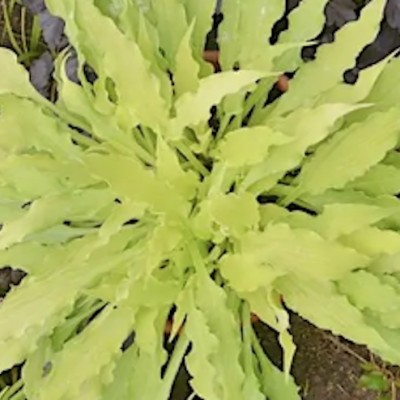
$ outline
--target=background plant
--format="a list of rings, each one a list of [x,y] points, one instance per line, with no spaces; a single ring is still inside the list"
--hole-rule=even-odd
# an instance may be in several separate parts
[[[58,84],[57,103],[50,103],[30,86],[27,74],[10,51],[0,50],[0,151],[1,208],[0,255],[2,264],[18,266],[29,275],[7,296],[0,308],[0,371],[23,363],[22,379],[4,393],[9,398],[48,399],[167,399],[182,358],[192,376],[191,386],[204,399],[299,399],[289,372],[294,350],[286,305],[319,326],[367,346],[391,363],[399,363],[399,288],[397,259],[400,246],[399,213],[398,106],[396,90],[399,61],[386,59],[361,73],[354,86],[343,85],[343,73],[354,65],[357,55],[376,35],[386,2],[373,0],[363,10],[359,19],[340,28],[333,43],[321,45],[314,62],[304,63],[299,50],[322,30],[326,1],[307,0],[289,15],[289,29],[281,33],[275,45],[265,46],[274,25],[284,12],[284,1],[223,2],[224,20],[220,27],[221,73],[215,74],[202,59],[204,40],[214,8],[214,1],[110,1],[47,0],[50,11],[66,20],[66,31],[79,59],[78,84],[68,79],[64,69],[70,53],[67,48],[57,59],[55,77]],[[266,358],[249,323],[252,311],[278,332],[284,355],[284,371],[280,371]],[[297,71],[288,92],[274,103],[266,105],[265,96],[282,71]],[[173,308],[173,353],[168,355],[163,344],[164,325]],[[134,343],[123,352],[122,344],[133,331]],[[96,81],[87,80],[85,64],[96,72]]]
[[[2,0],[1,5],[1,28],[0,42],[3,46],[8,43],[18,55],[20,61],[28,64],[34,59],[39,56],[41,52],[40,39],[41,33],[39,17],[31,18],[25,7],[23,7],[20,0],[14,0],[8,1]],[[18,19],[18,29],[16,29],[15,19]]]

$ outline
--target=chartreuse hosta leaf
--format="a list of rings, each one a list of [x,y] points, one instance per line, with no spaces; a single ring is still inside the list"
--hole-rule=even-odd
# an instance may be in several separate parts
[[[31,101],[7,95],[0,97],[0,105],[2,113],[0,141],[0,147],[6,151],[29,151],[31,147],[38,151],[44,151],[49,152],[55,156],[64,158],[66,160],[76,158],[80,151],[71,141],[72,131],[66,126],[61,124],[47,112]],[[7,129],[11,129],[13,133],[10,141],[5,139]],[[25,118],[18,117],[24,114]]]
[[[187,92],[194,92],[198,89],[199,83],[198,75],[199,73],[200,67],[196,60],[194,59],[190,43],[193,33],[194,23],[192,23],[183,37],[176,52],[175,62],[174,87],[177,98],[178,97]]]
[[[0,62],[1,70],[5,72],[2,75],[0,83],[0,95],[11,93],[21,97],[39,99],[40,97],[33,87],[29,84],[28,73],[21,65],[17,64],[17,56],[11,52],[4,48],[0,48]]]
[[[367,309],[378,312],[384,313],[398,309],[398,297],[400,294],[391,286],[380,281],[379,278],[372,274],[365,271],[358,271],[350,274],[338,283],[338,287],[340,292],[347,295],[351,302],[357,306],[361,310]],[[369,291],[369,296],[368,294],[364,291]]]
[[[367,101],[366,98],[373,88],[377,80],[384,70],[387,64],[390,60],[390,58],[386,58],[370,68],[360,71],[358,81],[353,85],[347,85],[342,83],[329,90],[321,96],[319,102],[323,104],[331,102],[338,102],[345,101],[350,102]]]
[[[348,184],[348,187],[365,192],[366,194],[374,196],[385,195],[394,195],[400,192],[400,169],[393,166],[381,163],[376,165],[370,169],[363,175]]]
[[[290,114],[286,117],[268,121],[268,125],[272,126],[275,130],[284,134],[290,137],[290,142],[272,148],[267,158],[261,162],[248,172],[241,184],[242,189],[249,189],[258,192],[272,188],[287,171],[296,168],[303,161],[305,153],[310,147],[314,146],[325,139],[331,134],[335,124],[342,117],[359,107],[342,104],[329,104],[314,108],[300,108]],[[309,129],[310,125],[314,129]]]
[[[276,45],[268,44],[275,22],[284,14],[284,0],[244,2],[223,0],[224,20],[219,34],[221,72],[215,74],[202,59],[205,36],[210,29],[214,1],[176,0],[46,0],[49,10],[65,20],[66,32],[79,58],[79,83],[70,82],[65,72],[70,48],[57,55],[54,75],[58,96],[54,104],[40,96],[29,84],[28,74],[9,50],[0,49],[0,264],[22,269],[29,275],[2,300],[0,308],[0,370],[23,364],[20,395],[30,400],[168,400],[180,366],[185,362],[194,394],[206,400],[300,400],[299,390],[289,374],[295,348],[290,332],[289,308],[318,326],[365,345],[389,362],[400,364],[400,212],[399,203],[400,174],[398,106],[394,82],[399,61],[387,59],[360,74],[359,81],[351,87],[342,82],[342,73],[353,66],[360,50],[376,35],[385,1],[371,0],[361,13],[360,18],[337,31],[335,43],[321,45],[314,61],[302,63],[300,46],[317,35],[322,28],[325,0],[305,0],[290,14],[288,30],[280,34]],[[277,332],[283,353],[283,370],[273,365],[263,351],[249,320],[252,312]],[[267,93],[280,73],[288,69],[298,70],[288,92],[272,105],[266,105]],[[165,340],[165,325],[170,315],[174,319],[169,340]],[[85,75],[91,67],[94,80]]]
[[[175,105],[176,112],[176,116],[171,122],[168,133],[171,139],[179,139],[182,134],[184,127],[197,125],[206,122],[209,117],[210,108],[215,104],[219,103],[225,96],[237,92],[253,83],[258,79],[269,74],[256,71],[233,71],[223,72],[217,76],[217,74],[204,78],[200,81],[198,90],[194,93],[186,93],[178,99]]]
[[[374,227],[370,227],[368,228],[359,230],[348,235],[344,235],[340,240],[345,244],[354,248],[361,252],[371,256],[375,256],[387,254],[390,255],[400,252],[400,234],[391,230],[384,230]]]
[[[346,24],[342,29],[337,32],[334,43],[326,44],[319,48],[317,57],[315,62],[306,64],[300,69],[291,83],[291,90],[286,95],[282,97],[277,106],[273,112],[276,115],[281,115],[287,112],[295,110],[299,106],[315,101],[315,97],[324,91],[330,89],[338,83],[342,81],[342,76],[346,69],[353,67],[355,58],[365,45],[374,39],[378,30],[381,17],[385,4],[385,0],[378,0],[369,3],[363,10],[359,20]]]
[[[62,194],[62,193],[52,196],[43,197],[39,200],[35,201],[21,217],[13,221],[6,224],[0,232],[0,248],[4,249],[16,243],[23,241],[26,236],[46,229],[69,219],[80,220],[87,218],[95,218],[97,213],[103,208],[111,203],[113,199],[111,193],[105,191],[101,194],[98,190],[88,191],[77,191],[74,193]],[[52,212],[49,212],[49,205],[57,205]]]
[[[151,8],[154,24],[158,26],[158,30],[161,48],[162,48],[171,70],[175,70],[175,55],[177,52],[182,39],[187,31],[188,25],[183,2],[179,0],[150,0],[149,4]],[[170,29],[172,25],[175,29]]]
[[[388,341],[374,325],[369,323],[367,316],[362,313],[358,308],[350,303],[349,299],[340,293],[336,285],[330,282],[323,282],[320,280],[306,280],[302,277],[298,276],[286,277],[278,279],[277,286],[285,298],[285,302],[292,308],[311,321],[321,327],[330,329],[335,333],[340,333],[359,343],[368,343],[373,350],[378,352],[393,363],[399,363],[400,354],[398,346]],[[392,335],[400,335],[399,331],[394,331]],[[321,302],[322,298],[326,299]]]
[[[374,114],[368,119],[367,127],[356,123],[338,133],[320,147],[305,165],[299,177],[299,185],[295,192],[302,193],[320,194],[331,188],[340,189],[347,183],[362,175],[370,168],[383,159],[388,151],[396,146],[400,131],[397,120],[397,109],[392,109],[385,112]],[[354,156],[343,159],[341,155],[353,148],[357,148],[358,152]]]
[[[193,344],[193,348],[187,359],[187,366],[189,371],[193,376],[192,386],[203,397],[213,399],[243,399],[243,389],[244,373],[239,362],[240,348],[239,326],[235,323],[234,314],[226,306],[227,302],[226,293],[207,277],[202,274],[193,283],[193,291],[191,301],[191,306],[193,310],[189,310],[189,314],[186,329],[186,333]],[[202,370],[208,370],[208,374],[204,374]]]
[[[215,7],[215,0],[205,0],[200,3],[195,0],[187,0],[182,2],[186,12],[187,20],[194,24],[192,39],[192,44],[193,54],[195,58],[200,64],[201,68],[200,73],[202,77],[209,75],[212,71],[212,67],[204,62],[202,55],[203,55],[204,45],[204,39],[210,30],[210,23]]]
[[[399,212],[399,207],[357,203],[345,203],[341,204],[329,204],[325,205],[321,213],[315,217],[298,211],[290,212],[284,208],[271,204],[263,205],[260,210],[260,217],[262,226],[266,227],[272,222],[276,223],[278,222],[287,223],[294,227],[300,228],[313,229],[326,239],[332,240],[344,237],[352,237],[351,234],[357,235],[364,228],[366,228]]]
[[[384,110],[398,104],[395,90],[399,77],[398,73],[400,66],[400,60],[397,58],[392,58],[388,64],[384,69],[375,82],[370,92],[364,101],[373,104],[375,110]],[[364,109],[349,116],[349,121],[356,121],[364,118],[368,115]],[[379,68],[377,64],[374,68]],[[384,59],[381,63],[385,63]]]
[[[365,267],[368,262],[368,258],[352,249],[324,239],[313,231],[304,229],[292,229],[286,224],[268,225],[264,232],[256,234],[252,232],[244,236],[240,242],[240,250],[238,254],[249,259],[249,261],[260,265],[266,268],[276,269],[285,273],[297,273],[314,278],[325,279],[338,279],[353,269]],[[236,263],[234,262],[237,255],[227,255],[222,261],[222,273],[228,276],[232,273]],[[267,243],[271,245],[263,247],[261,243]],[[261,280],[259,286],[264,285]],[[248,290],[247,287],[241,290]],[[281,250],[287,248],[285,252]]]
[[[274,48],[270,46],[266,46],[271,35],[271,31],[274,24],[283,14],[285,8],[285,4],[283,0],[275,0],[271,1],[261,0],[254,1],[250,4],[246,4],[236,0],[227,0],[222,3],[222,12],[224,15],[224,19],[220,27],[219,40],[222,52],[221,57],[221,65],[225,68],[231,68],[237,63],[244,68],[256,68],[268,66],[272,59],[272,53]],[[255,36],[254,32],[259,32]]]
[[[49,333],[68,315],[75,299],[80,291],[93,282],[98,277],[115,267],[121,259],[127,258],[127,254],[123,254],[113,260],[107,259],[95,269],[87,268],[87,264],[80,265],[67,265],[63,267],[61,263],[58,272],[48,272],[35,280],[35,277],[29,278],[17,289],[12,292],[3,303],[0,309],[0,318],[8,323],[1,329],[0,343],[2,354],[0,367],[3,371],[24,360],[27,355],[35,349],[37,340]],[[47,285],[52,287],[44,291]]]
[[[297,43],[312,40],[321,32],[321,26],[324,22],[324,11],[327,1],[315,0],[305,0],[300,7],[295,8],[289,15],[288,18],[289,25],[288,30],[282,32],[279,37],[278,42],[279,44],[288,43]],[[288,49],[282,56],[278,57],[275,63],[275,68],[284,71],[294,71],[302,62],[299,49]],[[304,24],[304,19],[307,18],[307,24]]]
[[[115,89],[120,102],[120,118],[132,118],[132,127],[137,123],[141,123],[158,131],[166,124],[167,110],[166,105],[159,93],[159,85],[155,77],[150,74],[148,66],[143,57],[137,44],[122,34],[110,20],[101,16],[99,10],[90,2],[76,2],[76,17],[77,24],[82,33],[82,45],[95,51],[98,59],[102,58],[102,63],[105,73],[111,78],[115,85]],[[120,59],[119,54],[127,54],[124,58]],[[133,85],[135,89],[131,90]]]
[[[284,144],[293,140],[290,138],[277,131],[273,131],[266,126],[264,127],[244,128],[234,131],[229,132],[221,143],[218,149],[218,158],[231,167],[239,167],[249,165],[253,165],[263,161],[267,156],[271,146]]]

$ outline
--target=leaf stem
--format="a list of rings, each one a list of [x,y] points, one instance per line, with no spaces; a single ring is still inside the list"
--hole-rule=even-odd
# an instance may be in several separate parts
[[[244,359],[244,366],[246,371],[251,371],[253,367],[252,355],[251,332],[252,330],[250,320],[251,316],[249,307],[247,303],[243,303],[242,308],[242,330],[243,334],[244,350],[245,350],[243,355]]]
[[[36,51],[37,48],[39,44],[41,32],[39,18],[36,14],[33,18],[30,39],[30,45],[29,43],[30,51],[32,52]]]
[[[26,9],[27,8],[23,7],[21,9],[21,19],[20,23],[22,48],[24,53],[28,53],[29,52],[27,43],[26,32]]]
[[[207,269],[204,263],[204,261],[201,255],[198,247],[194,238],[191,238],[188,244],[188,249],[193,262],[193,265],[197,273],[203,275],[207,273]]]
[[[142,130],[144,140],[146,144],[146,146],[150,154],[154,154],[155,148],[154,149],[154,144],[151,138],[151,132],[149,128],[143,127]]]
[[[8,390],[4,392],[4,399],[9,399],[16,395],[18,391],[19,391],[22,389],[23,385],[23,381],[22,380],[18,380],[20,381],[15,382],[12,386],[8,388]]]
[[[269,77],[262,80],[258,85],[256,89],[252,92],[247,100],[244,105],[243,118],[245,118],[250,112],[254,108],[253,114],[256,114],[259,110],[263,108],[265,101],[266,101],[269,90],[275,81],[275,77]]]
[[[208,196],[216,195],[222,193],[224,193],[229,190],[231,186],[234,181],[236,173],[237,173],[237,169],[233,168],[229,168],[223,163],[219,163],[215,165],[209,178],[210,182],[210,185],[208,189]]]
[[[208,176],[210,173],[205,167],[195,156],[188,146],[182,142],[178,142],[174,144],[176,145],[175,146],[180,153],[188,160],[194,169],[198,171],[201,175],[206,176]]]
[[[228,128],[231,117],[231,115],[229,114],[225,114],[220,120],[220,125],[218,129],[218,131],[216,135],[216,139],[215,142],[217,142],[222,139],[225,133],[227,128]]]
[[[149,153],[153,152],[152,151],[152,148],[148,146],[148,143],[146,142],[142,128],[135,128],[133,132],[133,136],[138,145],[143,148],[143,149]]]
[[[182,332],[179,336],[173,352],[169,362],[163,379],[163,383],[159,392],[159,395],[157,396],[158,400],[168,400],[170,397],[171,388],[187,350],[190,342],[186,335]]]
[[[23,52],[17,41],[13,32],[10,17],[5,0],[2,0],[2,7],[3,15],[5,26],[5,28],[11,44],[16,52],[17,52],[20,56]]]
[[[274,195],[282,198],[286,198],[289,194],[291,187],[289,186],[284,185],[280,184],[276,184],[269,192],[268,190],[268,194]],[[312,210],[318,213],[320,213],[322,210],[314,205],[305,201],[300,198],[298,198],[293,202],[301,206],[310,210]]]
[[[71,132],[71,138],[79,144],[85,147],[90,147],[96,143],[95,141],[73,130]]]
[[[142,159],[145,163],[150,165],[154,165],[154,158],[142,147],[137,143],[134,142],[133,145],[133,149],[137,156]]]
[[[264,352],[254,331],[252,327],[250,327],[251,343],[256,355],[262,370],[271,370],[271,366],[268,359],[268,361],[267,362],[267,357]]]

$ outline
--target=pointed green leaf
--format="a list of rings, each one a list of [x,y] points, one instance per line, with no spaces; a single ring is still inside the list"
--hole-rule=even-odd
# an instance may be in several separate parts
[[[84,191],[77,191],[70,194],[59,194],[46,196],[34,202],[25,213],[19,218],[6,224],[0,232],[0,248],[3,249],[21,241],[29,235],[62,223],[63,221],[84,219],[89,220],[93,217],[101,210],[110,205],[113,200],[113,196],[107,191],[88,190]]]
[[[203,55],[205,39],[210,29],[210,28],[215,7],[215,0],[203,0],[201,3],[196,0],[185,0],[183,4],[185,8],[188,22],[191,23],[195,22],[193,31],[192,46],[195,59],[200,63],[201,69],[200,73],[202,78],[212,73],[212,67],[203,60]]]
[[[303,42],[314,39],[320,32],[325,22],[324,10],[327,3],[326,0],[305,0],[288,15],[288,29],[283,31],[279,36],[278,42],[279,44],[288,43],[296,43]],[[278,57],[275,63],[275,69],[282,71],[294,71],[302,62],[300,49],[288,49],[282,56]]]
[[[376,0],[371,2],[362,10],[360,19],[347,24],[337,32],[333,43],[329,43],[322,46],[318,49],[316,60],[306,64],[300,69],[291,83],[290,89],[281,99],[273,112],[274,115],[280,115],[294,110],[301,105],[313,102],[318,94],[331,88],[342,80],[342,76],[346,69],[350,68],[355,64],[355,60],[358,54],[377,34],[385,5],[385,0]]]
[[[302,170],[299,179],[299,186],[297,190],[303,193],[319,194],[330,188],[342,188],[345,184],[362,175],[370,168],[383,159],[386,153],[397,144],[399,132],[397,110],[392,109],[382,113],[372,114],[365,125],[355,124],[344,130],[334,135],[330,141],[318,148],[315,154]],[[352,154],[352,157],[343,158],[343,154]]]
[[[360,177],[349,183],[348,187],[356,190],[360,190],[371,196],[376,196],[389,194],[394,195],[400,192],[400,169],[390,165],[382,164],[377,164]]]
[[[12,291],[2,303],[0,310],[0,321],[7,321],[0,332],[0,349],[2,356],[0,360],[0,369],[5,370],[23,361],[28,354],[35,350],[37,341],[61,322],[68,315],[72,308],[75,299],[80,290],[91,283],[94,279],[114,266],[119,261],[115,260],[111,264],[108,260],[102,265],[97,265],[96,269],[73,266],[69,268],[65,268],[38,278],[32,277],[27,278],[18,288]]]
[[[383,283],[374,275],[365,271],[358,271],[350,274],[345,277],[338,282],[338,288],[341,293],[347,296],[350,301],[361,310],[368,309],[379,312],[386,312],[393,311],[399,308],[400,304],[400,295],[390,286]]]
[[[345,82],[341,82],[336,86],[327,92],[321,95],[320,103],[333,103],[345,101],[349,103],[355,103],[366,99],[380,75],[387,65],[391,58],[385,58],[384,60],[364,70],[360,71],[357,82],[353,85],[346,84]]]
[[[231,69],[238,61],[243,68],[261,68],[267,65],[273,49],[268,43],[274,23],[283,15],[285,7],[284,1],[280,0],[258,0],[251,3],[243,3],[238,0],[228,0],[222,2],[222,11],[224,19],[219,29],[219,42],[221,50],[221,64],[224,70]],[[254,34],[256,30],[258,33],[256,38]]]
[[[63,159],[76,159],[79,153],[79,148],[72,143],[71,136],[71,131],[66,125],[62,123],[36,104],[28,100],[15,97],[8,96],[0,98],[1,115],[0,116],[0,132],[5,132],[0,135],[0,146],[4,143],[4,149],[18,151],[34,148],[39,151],[47,151]],[[13,132],[13,139],[10,141],[6,141],[3,135],[9,131]]]
[[[66,396],[73,398],[85,382],[98,374],[102,367],[106,366],[120,351],[120,347],[123,341],[129,334],[134,318],[132,309],[126,305],[121,305],[117,308],[110,306],[105,310],[80,334],[74,338],[64,346],[63,350],[55,355],[52,361],[52,369],[49,374],[44,380],[37,398],[41,400],[51,399],[54,400],[61,399]],[[101,344],[102,352],[97,350]],[[80,368],[75,368],[77,364]],[[68,375],[69,379],[64,379]],[[92,362],[95,358],[96,362]],[[72,386],[70,382],[74,382]]]
[[[288,143],[293,139],[277,131],[275,131],[266,126],[257,126],[259,127],[243,128],[229,132],[219,144],[217,151],[218,158],[229,166],[232,167],[239,167],[247,165],[253,165],[262,162],[268,155],[269,151],[272,146],[276,146]]]
[[[200,69],[199,65],[193,57],[190,43],[192,36],[194,27],[194,23],[192,23],[181,41],[177,50],[175,59],[174,80],[174,86],[176,95],[178,98],[186,92],[195,92],[198,88],[199,83],[198,74]]]
[[[241,68],[246,69],[271,69],[271,64],[275,49],[273,46],[268,46],[268,42],[271,35],[272,29],[275,23],[283,14],[285,5],[283,0],[256,0],[249,3],[240,3],[240,23],[238,28],[240,44],[234,43],[239,51],[237,60]],[[224,32],[220,30],[220,44],[229,39],[223,36]],[[224,48],[222,46],[222,61]],[[257,35],[253,34],[257,31]]]
[[[266,263],[279,270],[286,272],[298,273],[307,276],[324,280],[333,279],[337,279],[345,275],[349,271],[366,266],[368,262],[368,258],[352,249],[342,246],[337,243],[326,240],[311,230],[301,229],[292,229],[286,224],[268,225],[263,233],[250,232],[241,239],[241,252],[245,254],[253,254],[253,257],[260,263]]]
[[[182,39],[188,30],[188,23],[187,23],[185,10],[182,1],[178,0],[150,0],[149,2],[152,8],[152,15],[154,19],[154,23],[157,28],[160,44],[160,46],[163,51],[171,69],[174,70],[176,66],[175,62],[176,58],[175,58]]]
[[[256,260],[251,254],[229,254],[222,258],[218,265],[222,275],[233,289],[239,293],[246,292],[255,292],[261,288],[265,288],[272,284],[277,277],[284,275],[285,273],[269,265],[263,265]]]
[[[240,237],[245,232],[257,226],[259,221],[258,204],[252,195],[245,193],[239,195],[232,193],[225,195],[218,195],[207,200],[202,206],[201,212],[197,215],[196,219],[199,219],[206,223],[212,222],[217,224],[218,228],[223,235],[231,235]]]
[[[275,130],[294,138],[292,142],[272,149],[267,159],[262,163],[248,173],[242,184],[243,190],[263,179],[267,181],[259,184],[263,190],[267,190],[274,186],[281,176],[289,170],[296,168],[301,162],[307,149],[312,146],[324,140],[331,132],[336,121],[345,115],[359,107],[360,106],[350,106],[346,104],[330,104],[320,106],[314,109],[301,108],[283,118],[267,120],[264,122]],[[254,190],[260,190],[256,186]],[[314,129],[309,129],[311,125]]]
[[[159,138],[157,142],[157,178],[161,181],[165,182],[173,190],[179,193],[184,198],[189,200],[193,198],[199,185],[198,178],[193,171],[184,171],[180,164],[176,153],[163,139]]]
[[[95,53],[98,60],[102,60],[102,67],[115,84],[119,99],[118,103],[121,108],[121,112],[158,132],[165,125],[167,118],[167,110],[164,102],[159,93],[159,85],[155,76],[150,73],[146,62],[137,44],[122,34],[110,19],[102,15],[98,9],[94,6],[92,0],[87,2],[76,1],[77,12],[76,16],[77,24],[82,33],[82,46]],[[119,54],[125,54],[122,59]]]
[[[369,324],[363,314],[355,307],[351,304],[345,296],[339,294],[334,284],[330,282],[323,282],[320,280],[305,280],[299,276],[293,277],[287,276],[279,279],[276,285],[284,297],[287,305],[302,316],[323,329],[330,329],[334,334],[344,336],[357,343],[366,344],[372,349],[389,361],[398,363],[400,359],[400,353],[397,346],[395,346],[379,334],[375,327]]]
[[[239,358],[241,349],[238,326],[231,311],[227,306],[226,292],[206,276],[196,278],[196,284],[193,295],[192,304],[193,309],[190,311],[185,329],[185,333],[192,342],[193,346],[192,350],[186,359],[186,365],[193,378],[191,384],[198,395],[213,400],[222,400],[226,399],[239,400],[243,398],[242,391],[242,385],[244,381],[244,372],[239,362]]]
[[[137,203],[143,203],[148,206],[159,212],[178,213],[185,212],[186,207],[179,195],[168,190],[167,185],[161,181],[157,180],[152,172],[144,168],[138,161],[131,157],[131,158],[113,155],[90,155],[84,160],[90,172],[95,176],[107,182],[115,194],[127,200]]]
[[[2,72],[0,80],[0,95],[12,93],[20,97],[31,98],[29,99],[39,100],[40,96],[29,82],[29,75],[25,68],[17,62],[17,57],[15,53],[8,49],[1,47],[0,50],[0,69]]]
[[[399,75],[400,61],[398,58],[391,59],[391,60],[380,75],[377,81],[368,97],[367,96],[366,102],[370,102],[375,104],[377,108],[382,110],[387,108],[398,104],[397,100],[396,91],[397,82],[399,79]]]
[[[253,334],[253,346],[257,356],[258,361],[260,365],[260,379],[262,386],[263,392],[267,395],[269,399],[274,400],[288,399],[289,400],[300,400],[299,390],[294,382],[293,378],[289,378],[271,362],[265,354],[259,343],[257,338]]]
[[[169,129],[169,136],[172,138],[179,138],[183,130],[186,126],[195,126],[208,120],[211,107],[219,103],[226,95],[235,93],[255,82],[258,79],[266,75],[266,72],[248,71],[230,71],[212,75],[200,80],[199,89],[194,93],[187,93],[180,97],[175,104],[176,112],[176,118],[172,120]]]
[[[373,224],[391,215],[400,211],[400,204],[399,208],[391,207],[381,207],[372,205],[360,204],[331,204],[324,207],[323,213],[315,219],[314,228],[323,236],[331,240],[343,235],[347,235]]]

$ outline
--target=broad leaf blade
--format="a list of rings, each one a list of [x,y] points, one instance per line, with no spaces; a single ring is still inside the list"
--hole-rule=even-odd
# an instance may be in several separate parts
[[[319,194],[330,188],[341,188],[352,180],[362,175],[370,168],[384,158],[387,152],[397,144],[399,132],[397,110],[392,109],[385,112],[373,114],[365,125],[355,124],[335,134],[333,138],[319,148],[309,162],[303,168],[299,178],[299,191],[303,193]],[[352,154],[354,156],[343,159],[343,154]]]

